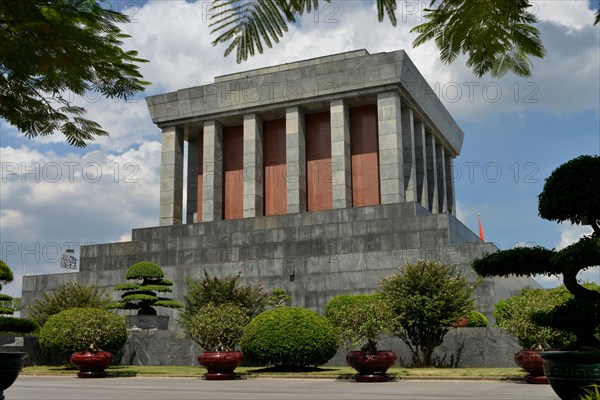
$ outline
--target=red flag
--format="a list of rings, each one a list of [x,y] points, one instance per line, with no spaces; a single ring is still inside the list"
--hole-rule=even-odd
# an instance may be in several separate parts
[[[482,241],[485,241],[485,238],[481,222],[480,218],[480,214],[478,212],[478,220],[479,232],[479,236]]]

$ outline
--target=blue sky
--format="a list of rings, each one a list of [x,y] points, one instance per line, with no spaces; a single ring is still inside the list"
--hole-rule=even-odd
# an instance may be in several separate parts
[[[440,63],[437,49],[430,44],[412,50],[410,27],[421,22],[422,8],[429,2],[400,2],[399,25],[394,29],[386,22],[378,24],[372,2],[343,0],[303,19],[301,26],[292,27],[282,42],[274,48],[238,66],[233,58],[223,58],[223,47],[212,47],[205,2],[169,1],[142,2],[116,1],[114,6],[123,8],[128,4],[133,21],[122,28],[132,36],[125,44],[150,61],[142,66],[142,72],[152,86],[128,103],[94,99],[78,99],[88,110],[88,114],[112,134],[81,150],[70,147],[60,135],[30,141],[0,118],[0,160],[2,167],[0,185],[0,258],[5,259],[15,272],[15,282],[2,289],[6,293],[19,296],[22,274],[59,273],[58,254],[72,246],[77,252],[81,244],[129,240],[132,228],[158,225],[160,141],[160,131],[150,120],[143,97],[149,95],[210,82],[218,75],[362,48],[372,53],[404,49],[456,119],[465,133],[464,147],[455,164],[457,200],[460,219],[473,230],[477,231],[477,212],[481,213],[486,239],[505,249],[519,244],[533,243],[552,248],[565,246],[586,233],[589,229],[545,221],[537,217],[537,197],[547,176],[560,164],[579,154],[600,154],[600,26],[592,27],[594,2],[568,0],[535,2],[533,7],[548,55],[544,60],[534,59],[533,77],[527,78],[507,76],[497,80],[487,77],[477,78],[466,68],[462,57],[449,66]],[[581,277],[598,282],[600,274],[597,268]],[[539,279],[547,287],[559,282],[553,278]]]

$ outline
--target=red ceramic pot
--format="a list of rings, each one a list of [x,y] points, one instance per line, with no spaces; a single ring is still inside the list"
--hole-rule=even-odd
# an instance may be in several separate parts
[[[70,358],[70,363],[80,370],[77,375],[80,378],[102,378],[106,377],[105,369],[114,362],[112,353],[104,351],[82,351],[73,353]]]
[[[460,318],[456,321],[451,324],[451,326],[455,328],[466,327],[468,326],[468,319],[463,317],[464,318]]]
[[[355,376],[356,382],[386,382],[389,378],[386,372],[396,361],[395,353],[391,351],[378,351],[374,353],[363,351],[350,351],[346,358],[347,363],[359,373]]]
[[[543,359],[539,355],[541,351],[535,350],[521,350],[515,354],[514,359],[517,365],[524,369],[528,374],[525,379],[526,379],[527,383],[534,384],[548,384],[548,381],[544,374],[543,363]]]
[[[235,379],[236,374],[233,372],[243,361],[243,353],[238,351],[227,351],[225,352],[204,352],[197,358],[200,364],[207,369],[207,373],[204,376],[206,380],[230,380]]]

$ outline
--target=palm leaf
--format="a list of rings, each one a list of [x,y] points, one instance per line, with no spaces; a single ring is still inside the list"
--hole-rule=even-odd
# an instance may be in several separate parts
[[[290,3],[284,0],[254,0],[250,1],[234,0],[213,0],[211,7],[212,14],[210,27],[213,28],[211,34],[219,33],[212,43],[214,45],[231,41],[225,52],[225,57],[235,50],[237,63],[247,59],[249,55],[254,55],[257,50],[261,54],[264,50],[263,43],[268,47],[272,47],[273,43],[277,43],[287,29],[287,23],[294,23],[299,12],[293,7],[302,7],[301,10],[309,9],[314,5],[304,1],[294,1]]]

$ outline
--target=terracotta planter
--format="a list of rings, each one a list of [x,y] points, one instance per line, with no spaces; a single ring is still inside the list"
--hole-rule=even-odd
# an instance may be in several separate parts
[[[376,353],[372,353],[363,351],[350,351],[346,358],[347,363],[358,372],[355,376],[356,382],[386,382],[389,378],[386,372],[396,361],[396,357],[393,351],[377,351]]]
[[[464,318],[459,318],[457,321],[452,323],[451,326],[455,328],[463,327],[467,327],[468,326],[468,322],[467,318],[466,318],[462,317]]]
[[[0,352],[0,400],[4,400],[5,398],[3,392],[14,383],[23,367],[23,360],[29,354],[22,352]]]
[[[557,395],[563,400],[579,400],[581,395],[585,393],[585,389],[593,384],[600,385],[600,352],[581,352],[556,351],[552,352],[542,352],[540,355],[544,361],[544,370],[550,384]]]
[[[543,364],[543,360],[540,356],[541,351],[535,350],[521,350],[514,355],[514,359],[517,365],[524,369],[528,374],[525,379],[526,379],[527,383],[534,384],[548,384],[548,381],[544,374]]]
[[[80,371],[76,374],[80,378],[102,378],[106,377],[105,369],[114,362],[112,353],[103,351],[82,351],[73,353],[70,358],[70,363]]]
[[[236,351],[229,351],[227,352],[204,352],[197,358],[200,364],[207,369],[207,373],[204,376],[206,380],[231,380],[235,379],[236,375],[234,371],[244,360],[242,352]]]

